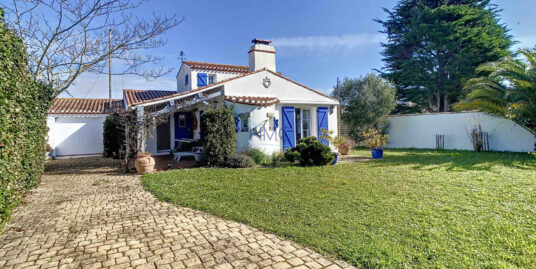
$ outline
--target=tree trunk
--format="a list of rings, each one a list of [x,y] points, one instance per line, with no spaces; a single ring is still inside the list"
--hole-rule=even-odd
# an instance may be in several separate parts
[[[448,95],[444,94],[446,95],[443,95],[443,112],[449,112],[449,99]]]
[[[441,95],[439,91],[436,91],[435,96],[436,94],[436,112],[441,112],[440,107],[441,109]]]

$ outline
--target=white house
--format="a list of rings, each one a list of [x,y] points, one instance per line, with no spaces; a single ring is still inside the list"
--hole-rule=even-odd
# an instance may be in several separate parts
[[[170,114],[169,121],[151,129],[148,136],[141,135],[143,150],[158,155],[168,154],[182,142],[198,141],[203,135],[201,131],[202,114],[208,108],[224,104],[230,106],[234,104],[238,151],[251,147],[256,147],[269,154],[293,147],[300,138],[308,136],[320,136],[320,128],[332,130],[337,136],[338,126],[338,100],[290,79],[277,72],[276,67],[276,52],[270,41],[255,39],[249,51],[249,65],[245,66],[184,61],[177,74],[177,89],[173,91],[143,90],[123,89],[123,99],[113,101],[121,103],[125,110],[135,110],[140,117],[149,111]],[[48,121],[49,129],[49,143],[54,150],[54,157],[69,157],[99,155],[103,150],[102,139],[103,123],[107,114],[107,99],[57,98],[49,113]]]
[[[308,136],[320,136],[320,129],[333,130],[336,136],[338,128],[338,100],[290,79],[277,72],[276,67],[276,52],[270,41],[255,39],[249,51],[249,66],[244,66],[187,61],[183,62],[177,74],[177,91],[136,90],[125,89],[123,101],[126,109],[131,110],[135,109],[140,116],[149,111],[159,110],[159,113],[171,113],[169,122],[153,128],[148,136],[143,138],[146,142],[145,150],[157,154],[167,154],[182,141],[194,141],[202,137],[201,129],[202,113],[209,107],[224,104],[230,106],[234,104],[238,151],[251,147],[256,147],[269,154],[293,147],[300,138]]]

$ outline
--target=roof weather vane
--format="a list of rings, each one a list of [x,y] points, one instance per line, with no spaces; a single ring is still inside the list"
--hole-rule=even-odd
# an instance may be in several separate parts
[[[185,58],[185,53],[181,50],[179,54],[179,60],[180,58],[181,62],[185,62],[183,61],[187,58]]]

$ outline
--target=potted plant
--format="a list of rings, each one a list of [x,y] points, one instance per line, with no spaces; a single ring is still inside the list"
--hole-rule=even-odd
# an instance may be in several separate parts
[[[327,141],[334,146],[337,150],[338,151],[333,153],[334,157],[334,160],[332,164],[336,164],[338,160],[338,153],[340,153],[343,155],[347,155],[349,151],[350,145],[344,137],[338,136],[333,136],[334,132],[333,130],[321,129],[321,134],[320,138]]]
[[[387,143],[388,139],[390,138],[388,134],[382,134],[376,129],[371,128],[363,132],[364,141],[367,147],[371,149],[372,158],[375,159],[382,159],[383,157],[383,148]]]

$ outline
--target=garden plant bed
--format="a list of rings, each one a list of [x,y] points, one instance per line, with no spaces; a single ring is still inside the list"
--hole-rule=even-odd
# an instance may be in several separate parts
[[[143,177],[142,184],[159,199],[244,223],[281,236],[365,268],[390,267],[447,268],[504,267],[536,268],[536,194],[536,159],[529,154],[497,153],[478,153],[457,151],[387,150],[383,160],[319,167],[297,167],[242,169],[211,169],[203,168],[155,173]],[[363,150],[351,152],[357,155],[370,156],[370,151]]]

